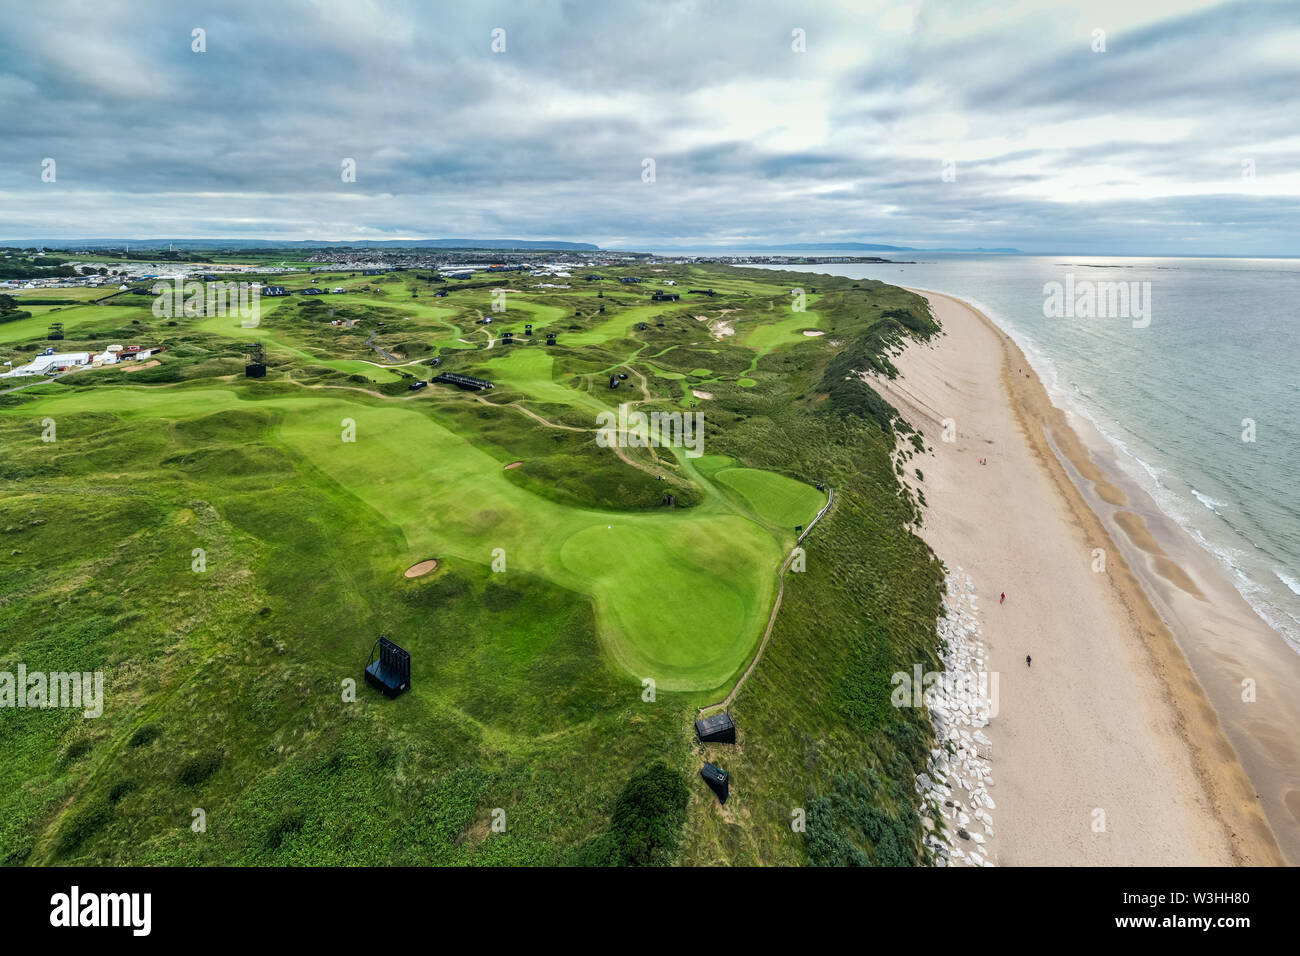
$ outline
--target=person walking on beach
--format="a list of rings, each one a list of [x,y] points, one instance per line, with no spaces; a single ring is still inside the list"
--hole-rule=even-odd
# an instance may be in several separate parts
[[[1030,655],[1026,655],[1026,661],[1027,667],[1031,667],[1032,659]]]
[[[1006,597],[1005,592],[1001,592],[1000,601],[1000,605],[1005,603],[1005,599]]]

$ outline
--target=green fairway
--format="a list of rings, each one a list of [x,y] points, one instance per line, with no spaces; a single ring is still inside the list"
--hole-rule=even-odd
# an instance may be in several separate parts
[[[118,322],[131,317],[125,309],[108,305],[87,304],[32,308],[32,317],[0,324],[0,346],[26,342],[43,340],[51,322],[63,322],[65,334],[71,339],[77,332],[103,328],[113,329],[118,327]],[[147,302],[143,311],[147,314]]]
[[[41,288],[29,290],[18,289],[9,291],[25,309],[25,301],[33,299],[47,299],[70,300],[78,302],[91,302],[114,295],[119,290],[115,284],[97,287]]]
[[[378,366],[374,363],[355,360],[320,360],[315,360],[326,367],[354,374],[358,374],[375,382],[393,382],[402,381],[401,376],[391,370]]]
[[[530,397],[542,402],[562,404],[574,403],[591,408],[594,412],[604,410],[605,406],[594,400],[586,393],[566,386],[555,380],[554,355],[540,348],[514,347],[502,350],[502,354],[491,361],[491,375],[502,384],[519,388]]]

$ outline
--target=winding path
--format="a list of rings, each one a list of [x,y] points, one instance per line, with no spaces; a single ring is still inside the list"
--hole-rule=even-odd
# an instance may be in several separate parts
[[[785,574],[795,555],[792,549],[779,570],[779,584],[777,597],[759,648],[749,665],[723,701],[701,707],[698,712],[702,715],[711,710],[729,707],[747,679],[757,666],[769,641],[783,599]],[[802,542],[821,518],[830,510],[834,503],[834,490],[828,486],[828,502],[798,537],[797,545]]]
[[[364,343],[389,361],[394,363],[398,363],[402,361],[400,358],[388,352],[378,345],[373,344],[378,332],[374,332]]]

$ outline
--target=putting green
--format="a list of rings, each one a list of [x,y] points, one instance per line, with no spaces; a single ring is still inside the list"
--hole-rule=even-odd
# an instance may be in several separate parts
[[[687,377],[682,373],[671,371],[662,370],[651,365],[649,366],[655,377],[670,380],[682,380]]]
[[[806,525],[826,503],[826,495],[811,485],[772,472],[744,467],[726,467],[715,473],[714,480],[738,494],[763,519],[780,528],[792,528],[798,525]]]

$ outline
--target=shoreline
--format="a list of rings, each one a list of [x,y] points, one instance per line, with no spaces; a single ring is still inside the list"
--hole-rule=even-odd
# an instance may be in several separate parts
[[[950,295],[913,289],[929,302],[945,331],[933,344],[910,343],[894,360],[901,377],[869,380],[926,438],[926,454],[906,462],[908,483],[928,496],[921,534],[950,569],[961,568],[987,598],[1007,591],[1009,607],[980,608],[974,632],[987,640],[989,669],[1002,677],[1004,705],[987,727],[999,793],[998,836],[985,844],[991,861],[1002,864],[1175,865],[1285,864],[1284,846],[1300,846],[1295,814],[1300,785],[1289,748],[1277,745],[1290,715],[1276,705],[1291,663],[1300,681],[1300,658],[1251,611],[1227,580],[1182,548],[1149,498],[1108,461],[1103,438],[1055,405],[1017,343],[977,308]],[[1258,675],[1260,710],[1233,715],[1229,698],[1241,694],[1242,673]],[[955,421],[955,436],[943,441],[943,420]],[[1225,645],[1242,654],[1222,660]]]

